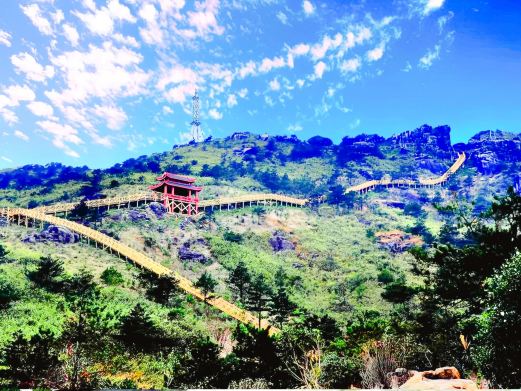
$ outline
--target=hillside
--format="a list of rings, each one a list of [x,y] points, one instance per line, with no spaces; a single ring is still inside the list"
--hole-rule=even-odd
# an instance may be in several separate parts
[[[457,231],[451,214],[435,206],[457,203],[466,205],[474,216],[486,209],[495,194],[505,194],[508,187],[520,185],[521,137],[503,132],[481,132],[464,144],[451,145],[449,128],[424,126],[386,139],[376,136],[345,137],[338,146],[319,135],[303,142],[294,137],[236,133],[225,139],[173,147],[172,151],[131,159],[102,171],[56,165],[22,167],[0,173],[0,206],[32,207],[133,193],[147,189],[163,171],[192,175],[204,186],[203,199],[254,192],[273,192],[309,198],[312,202],[305,208],[258,206],[208,213],[197,219],[166,215],[154,205],[76,214],[68,217],[105,233],[195,282],[208,272],[216,282],[211,291],[224,298],[254,310],[255,306],[238,296],[237,287],[229,280],[242,264],[255,282],[261,278],[266,287],[260,313],[274,323],[295,333],[310,343],[301,349],[316,348],[312,330],[318,329],[328,344],[329,371],[344,371],[330,376],[327,385],[340,388],[359,382],[360,352],[389,328],[405,331],[409,326],[400,323],[400,316],[421,303],[414,295],[424,283],[416,251],[428,251],[434,241],[464,242],[464,230]],[[72,353],[60,362],[82,360],[81,369],[95,373],[97,385],[105,387],[176,387],[248,385],[244,379],[261,380],[274,387],[297,386],[296,379],[285,383],[279,368],[252,370],[255,331],[239,330],[231,319],[189,296],[172,290],[146,275],[134,266],[63,231],[58,237],[42,236],[41,227],[24,228],[1,221],[1,277],[0,350],[3,355],[44,332],[56,346],[64,346],[80,325],[92,334],[78,345],[77,357]],[[346,186],[389,175],[392,179],[430,178],[442,174],[463,150],[469,157],[464,167],[453,176],[446,187],[375,190],[365,195],[343,194]],[[38,272],[49,258],[54,260],[54,277],[43,278]],[[292,343],[290,333],[270,348],[279,353]],[[135,324],[144,333],[142,342],[127,341]],[[96,353],[95,338],[110,354]],[[80,285],[89,287],[77,292],[90,292],[87,300],[74,290]],[[208,363],[195,362],[202,351]]]

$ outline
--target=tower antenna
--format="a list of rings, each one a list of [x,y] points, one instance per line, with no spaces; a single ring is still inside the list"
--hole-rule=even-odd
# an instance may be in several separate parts
[[[199,142],[203,141],[203,133],[201,128],[200,115],[200,106],[199,97],[197,93],[197,88],[192,99],[192,107],[193,119],[191,123],[191,133],[192,141]]]

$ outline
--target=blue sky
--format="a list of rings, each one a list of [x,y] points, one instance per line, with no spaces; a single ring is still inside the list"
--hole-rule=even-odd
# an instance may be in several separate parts
[[[206,136],[223,137],[235,131],[278,134],[296,134],[303,139],[319,133],[338,142],[345,134],[376,133],[387,136],[425,124],[450,124],[454,142],[464,141],[477,132],[492,128],[521,132],[521,1],[446,0],[342,1],[294,0],[204,0],[193,2],[182,0],[4,0],[0,17],[0,169],[24,164],[57,162],[103,168],[130,157],[171,149],[171,145],[188,141],[191,97],[196,87],[201,97],[202,128]]]

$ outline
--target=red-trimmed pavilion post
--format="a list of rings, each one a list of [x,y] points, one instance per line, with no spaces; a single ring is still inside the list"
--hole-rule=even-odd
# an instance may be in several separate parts
[[[164,200],[164,204],[169,213],[175,213],[175,209],[181,214],[196,215],[198,212],[198,207],[199,199],[198,194],[202,189],[202,187],[195,185],[195,179],[187,176],[164,172],[166,173],[155,179],[159,182],[149,188],[154,191],[163,193]]]

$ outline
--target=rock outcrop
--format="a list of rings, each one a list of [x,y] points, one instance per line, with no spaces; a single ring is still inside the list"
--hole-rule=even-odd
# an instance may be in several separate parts
[[[204,239],[198,239],[194,241],[188,241],[182,244],[178,251],[179,259],[183,261],[196,262],[203,264],[209,263],[209,257],[203,253],[206,249],[202,246],[208,245]]]
[[[469,157],[469,163],[476,167],[481,174],[496,174],[503,171],[506,163],[521,162],[521,136],[515,134],[498,130],[495,131],[487,130],[478,133],[470,139],[467,144],[461,143],[454,146],[457,151],[465,151]]]
[[[137,222],[143,220],[149,220],[149,218],[147,214],[143,211],[133,209],[128,212],[128,218],[133,222]]]
[[[284,233],[280,231],[277,231],[273,233],[273,235],[269,240],[269,242],[273,250],[273,251],[277,252],[290,250],[294,250],[295,246],[293,242],[292,242],[286,237]]]
[[[398,230],[392,230],[394,231],[378,232],[375,235],[375,236],[379,245],[393,253],[398,253],[406,251],[411,248],[415,246],[420,246],[424,244],[421,238],[417,236],[408,234],[402,231]]]
[[[148,209],[157,217],[155,218],[161,219],[164,217],[167,212],[167,211],[166,207],[162,204],[157,202],[153,202],[148,205]]]
[[[398,388],[402,390],[454,390],[458,389],[473,390],[477,390],[477,384],[471,380],[461,378],[459,371],[453,367],[444,367],[439,369],[419,372],[417,371],[409,371],[408,373],[409,379]]]
[[[69,230],[68,228],[52,225],[51,225],[46,229],[39,232],[34,232],[27,235],[22,240],[27,243],[48,242],[52,242],[65,244],[74,243],[78,242],[80,238],[78,234]]]
[[[440,159],[450,159],[452,156],[452,148],[450,135],[451,129],[448,125],[439,126],[434,128],[428,125],[423,125],[420,127],[411,131],[407,131],[391,137],[388,141],[406,151],[413,151],[417,154],[422,154]]]

